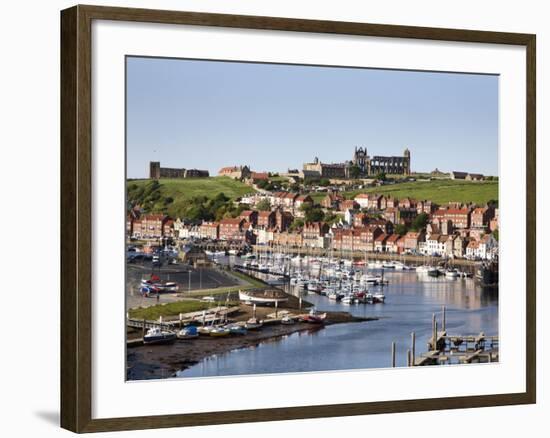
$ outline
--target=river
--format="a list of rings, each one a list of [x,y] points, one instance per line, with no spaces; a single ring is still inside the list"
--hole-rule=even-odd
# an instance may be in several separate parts
[[[331,325],[312,333],[296,333],[280,340],[261,344],[253,348],[235,350],[225,354],[207,358],[196,365],[176,373],[180,377],[196,377],[336,370],[391,367],[391,343],[396,342],[396,366],[406,366],[407,351],[410,347],[411,332],[416,332],[416,347],[417,355],[427,350],[426,344],[431,334],[432,313],[436,313],[439,323],[442,319],[442,306],[446,306],[446,329],[450,335],[463,335],[484,333],[488,335],[498,335],[498,292],[492,289],[485,290],[478,286],[473,279],[451,279],[443,277],[434,278],[411,271],[387,271],[383,274],[390,284],[382,289],[387,298],[384,304],[362,304],[348,305],[333,301],[321,295],[304,294],[295,287],[287,286],[287,291],[294,294],[302,294],[305,300],[313,302],[318,310],[347,311],[358,316],[377,316],[379,320],[366,322]],[[370,287],[372,292],[379,287]]]

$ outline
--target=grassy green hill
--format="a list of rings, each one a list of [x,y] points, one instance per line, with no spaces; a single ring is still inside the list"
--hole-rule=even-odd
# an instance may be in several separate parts
[[[355,197],[359,193],[377,193],[398,198],[410,197],[419,200],[427,199],[439,204],[444,204],[451,201],[467,203],[471,202],[482,205],[491,200],[498,200],[498,181],[483,181],[477,182],[473,181],[453,180],[434,180],[432,181],[420,181],[396,184],[354,191],[346,192],[345,196],[350,199]]]
[[[161,179],[157,183],[151,180],[127,180],[127,187],[129,201],[135,201],[145,207],[147,211],[163,212],[174,217],[180,216],[188,206],[191,199],[197,197],[206,197],[212,199],[223,193],[228,199],[235,199],[255,190],[239,181],[226,177],[210,177],[208,178],[170,179]]]

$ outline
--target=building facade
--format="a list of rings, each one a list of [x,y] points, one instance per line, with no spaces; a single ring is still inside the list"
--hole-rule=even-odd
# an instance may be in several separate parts
[[[303,164],[303,171],[309,175],[319,178],[330,178],[341,179],[376,176],[377,174],[384,173],[390,175],[409,175],[411,172],[411,154],[409,149],[405,149],[403,156],[369,156],[366,148],[360,147],[356,147],[351,160],[341,163],[322,163],[317,156],[312,162]]]
[[[207,170],[192,169],[178,168],[171,168],[161,167],[159,162],[155,162],[151,161],[149,164],[149,178],[157,180],[163,178],[190,178],[209,177],[209,171]]]

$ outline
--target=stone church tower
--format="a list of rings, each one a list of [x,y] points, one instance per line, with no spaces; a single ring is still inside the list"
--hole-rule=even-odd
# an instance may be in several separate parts
[[[360,148],[355,147],[354,155],[352,161],[353,165],[359,167],[361,174],[368,174],[368,159],[367,148],[358,147]]]
[[[150,163],[149,176],[150,179],[160,179],[161,175],[160,168],[160,162],[155,162],[151,161]]]
[[[409,149],[407,147],[404,152],[404,165],[403,163],[404,170],[404,174],[406,175],[410,175],[411,173],[411,154]]]

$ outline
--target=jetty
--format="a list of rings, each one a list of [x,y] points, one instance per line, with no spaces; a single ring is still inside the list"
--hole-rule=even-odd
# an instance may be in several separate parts
[[[416,353],[416,332],[411,332],[411,346],[407,353],[407,366],[420,366],[454,364],[485,363],[498,362],[499,358],[499,336],[488,336],[482,332],[476,335],[451,335],[447,333],[446,326],[446,309],[443,305],[441,327],[439,330],[439,323],[434,312],[432,319],[432,334],[427,343],[428,351],[417,356]],[[391,350],[391,359],[392,367],[396,367],[396,347],[394,341]]]
[[[239,311],[240,307],[238,306],[228,307],[224,306],[220,306],[208,310],[185,313],[181,313],[178,318],[167,320],[162,318],[153,321],[144,319],[127,318],[127,326],[132,328],[143,329],[143,330],[157,327],[171,329],[175,329],[194,322],[198,322],[208,324],[213,324],[225,320],[230,315]]]

